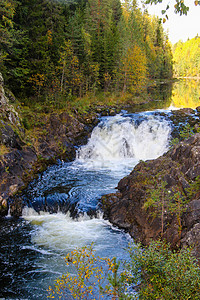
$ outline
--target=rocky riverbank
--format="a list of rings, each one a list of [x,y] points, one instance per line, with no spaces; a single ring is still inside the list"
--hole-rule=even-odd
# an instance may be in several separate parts
[[[22,204],[18,195],[27,185],[33,179],[50,164],[56,163],[59,158],[68,161],[74,160],[76,153],[76,148],[86,142],[93,128],[98,122],[97,114],[93,113],[84,114],[80,115],[75,111],[73,115],[69,115],[65,110],[59,113],[54,113],[44,114],[42,119],[36,124],[30,134],[27,130],[25,130],[18,112],[14,109],[5,93],[3,83],[3,79],[0,73],[0,112],[1,116],[0,121],[0,178],[1,182],[0,187],[0,216],[7,215],[9,206],[11,215],[17,216],[21,215]]]
[[[13,94],[9,91],[5,91],[3,78],[0,72],[0,216],[6,216],[9,209],[12,216],[20,216],[22,211],[22,204],[20,194],[27,186],[38,174],[46,169],[48,165],[57,163],[58,159],[62,159],[69,162],[75,158],[77,147],[86,143],[93,128],[97,125],[99,116],[116,115],[122,108],[133,109],[139,106],[133,103],[119,104],[111,107],[107,105],[96,105],[95,108],[88,109],[88,112],[82,112],[75,110],[62,110],[52,113],[47,105],[48,113],[44,111],[40,113],[18,104]]]
[[[38,174],[46,169],[48,165],[57,163],[59,158],[69,162],[75,158],[77,147],[86,143],[91,132],[98,122],[98,115],[114,115],[119,112],[122,107],[97,107],[89,112],[81,114],[75,110],[72,114],[66,111],[44,113],[40,119],[36,116],[37,122],[31,130],[26,129],[20,115],[20,108],[16,110],[11,103],[15,101],[13,95],[4,92],[3,79],[0,75],[0,176],[1,180],[0,189],[0,216],[6,216],[9,208],[12,216],[21,216],[23,205],[20,194]],[[142,162],[135,168],[131,174],[119,182],[117,193],[103,197],[103,207],[106,217],[114,224],[127,230],[135,239],[147,244],[151,239],[161,237],[161,220],[157,217],[153,219],[151,211],[142,209],[149,189],[153,189],[154,185],[149,178],[155,178],[159,172],[164,173],[164,179],[167,183],[166,189],[171,192],[175,186],[179,185],[186,195],[187,188],[199,175],[199,165],[198,161],[199,149],[199,134],[196,134],[189,140],[178,145],[162,157],[152,161]],[[174,248],[181,245],[196,243],[195,250],[198,254],[200,250],[199,239],[199,212],[200,202],[198,194],[191,198],[186,211],[182,214],[181,231],[175,215],[165,213],[163,238],[167,238]],[[181,128],[186,121],[196,129],[199,123],[200,110],[183,109],[174,112],[167,118],[174,124],[173,137],[178,137]],[[133,110],[138,108],[133,106]]]
[[[104,214],[114,225],[127,230],[136,241],[140,241],[147,246],[151,240],[161,238],[165,239],[171,244],[174,249],[181,246],[188,245],[194,247],[194,253],[196,257],[200,258],[200,183],[199,179],[200,173],[200,133],[196,133],[191,137],[175,146],[165,154],[157,159],[139,163],[130,174],[119,182],[117,188],[117,193],[107,195],[102,198],[102,202]],[[148,209],[145,209],[145,203],[149,198],[150,192],[157,189],[159,193],[164,209],[162,215],[162,203],[160,203],[160,210],[157,206],[149,205]],[[166,183],[162,189],[161,181]],[[175,198],[167,196],[173,194]],[[185,199],[183,204],[180,199]],[[168,205],[170,200],[172,205]],[[173,206],[176,209],[172,210]]]

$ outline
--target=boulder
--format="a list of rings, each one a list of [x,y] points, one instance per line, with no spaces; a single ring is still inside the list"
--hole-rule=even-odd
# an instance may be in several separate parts
[[[2,120],[0,122],[0,143],[6,145],[8,152],[0,156],[0,177],[1,181],[0,188],[0,196],[10,204],[10,211],[11,215],[18,217],[22,212],[23,205],[19,191],[23,190],[27,185],[31,181],[36,177],[38,173],[43,171],[51,164],[56,163],[58,159],[70,161],[76,158],[76,148],[81,144],[86,143],[91,130],[96,125],[96,119],[93,117],[93,124],[90,119],[89,125],[83,123],[75,117],[71,116],[66,112],[60,113],[52,113],[45,116],[41,123],[35,127],[34,136],[31,141],[31,146],[27,146],[20,138],[10,123]],[[6,209],[2,209],[0,203],[0,216],[5,216]]]
[[[147,246],[152,239],[164,238],[171,243],[172,248],[176,248],[182,245],[191,244],[195,244],[195,254],[200,253],[199,238],[198,230],[200,222],[200,200],[195,198],[199,196],[199,193],[194,194],[185,208],[186,211],[182,214],[181,219],[182,228],[181,232],[179,221],[175,213],[170,213],[170,211],[165,211],[164,216],[164,233],[161,232],[161,216],[154,214],[154,209],[152,208],[145,210],[144,205],[148,196],[149,190],[155,189],[155,178],[162,178],[166,183],[165,189],[170,194],[174,193],[174,189],[178,186],[188,200],[189,194],[188,190],[191,181],[194,181],[200,174],[200,132],[185,141],[180,143],[170,150],[165,154],[157,159],[139,163],[130,174],[124,178],[119,182],[117,187],[118,191],[116,194],[110,194],[102,197],[102,206],[105,216],[115,225],[128,231],[135,240],[141,242]]]

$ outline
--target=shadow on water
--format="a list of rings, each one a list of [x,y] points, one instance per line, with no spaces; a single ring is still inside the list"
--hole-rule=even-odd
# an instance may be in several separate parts
[[[171,100],[173,86],[173,82],[162,82],[154,86],[151,86],[147,89],[149,97],[154,101],[157,102],[163,101],[162,102],[165,107],[169,107]]]
[[[128,112],[132,112],[139,111],[137,112],[144,111],[150,111],[158,109],[165,109],[169,107],[170,107],[171,103],[173,87],[174,82],[170,81],[172,82],[163,82],[152,85],[147,88],[148,99],[150,99],[148,102],[137,105],[132,107],[128,107],[126,108]]]

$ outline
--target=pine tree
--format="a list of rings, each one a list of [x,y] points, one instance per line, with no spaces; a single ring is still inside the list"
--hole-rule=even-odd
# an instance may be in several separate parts
[[[3,64],[7,57],[9,52],[12,47],[13,41],[13,18],[14,16],[16,3],[12,0],[2,0],[0,4],[0,53],[0,65],[2,72],[3,70]]]

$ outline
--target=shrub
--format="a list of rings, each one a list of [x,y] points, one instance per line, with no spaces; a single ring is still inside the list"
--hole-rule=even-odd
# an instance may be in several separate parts
[[[168,300],[175,299],[179,300],[194,299],[192,300],[199,299],[200,291],[200,270],[197,263],[197,260],[192,256],[190,248],[184,248],[177,252],[170,250],[170,245],[164,242],[159,241],[155,242],[152,242],[149,247],[143,248],[140,244],[129,248],[129,251],[131,259],[128,268],[130,272],[133,286],[138,287],[138,291],[136,299],[148,300],[159,299]]]
[[[68,254],[65,258],[66,263],[71,269],[69,273],[69,271],[65,274],[58,278],[56,280],[54,287],[50,286],[48,291],[49,295],[48,298],[71,299],[102,299],[106,295],[112,297],[109,299],[120,299],[122,300],[127,299],[124,293],[125,289],[125,271],[118,275],[119,263],[116,262],[116,258],[111,259],[107,258],[103,258],[94,255],[94,250],[92,244],[90,247],[86,246],[75,250]]]
[[[151,300],[155,299],[164,300],[180,300],[199,299],[200,287],[200,271],[196,259],[192,256],[190,248],[185,248],[177,252],[170,250],[170,245],[162,241],[151,242],[150,247],[144,247],[140,244],[130,246],[128,249],[130,256],[130,262],[124,266],[124,270],[119,273],[119,263],[116,262],[116,258],[111,259],[107,258],[102,258],[94,255],[93,246],[77,249],[68,254],[65,259],[66,263],[72,267],[71,272],[68,272],[57,279],[54,287],[49,287],[49,294],[48,298],[71,299],[82,299],[86,300],[93,299],[93,300],[105,298],[115,300],[127,300],[132,299]]]

